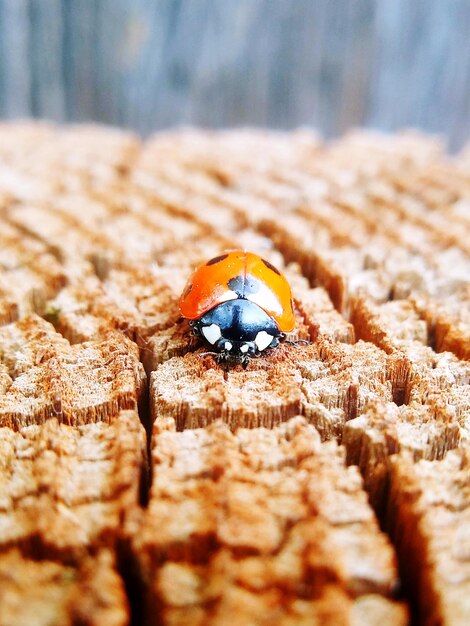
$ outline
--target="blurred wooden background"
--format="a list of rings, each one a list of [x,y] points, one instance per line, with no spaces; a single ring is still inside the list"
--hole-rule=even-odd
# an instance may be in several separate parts
[[[447,135],[454,149],[470,137],[470,0],[0,0],[0,117],[36,116],[60,120],[92,120],[133,128],[145,134],[159,128],[189,123],[212,127],[254,125],[289,128],[299,125],[312,125],[328,136],[338,135],[350,126],[365,125],[385,129],[414,126]]]

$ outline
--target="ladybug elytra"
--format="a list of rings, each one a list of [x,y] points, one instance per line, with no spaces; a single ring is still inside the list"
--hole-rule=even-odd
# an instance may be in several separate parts
[[[247,364],[250,357],[256,356],[267,349],[276,347],[285,337],[285,333],[294,330],[295,320],[291,290],[286,278],[268,261],[255,254],[241,250],[237,250],[224,253],[211,259],[198,267],[189,279],[179,301],[181,315],[189,320],[194,333],[210,344],[219,360]]]

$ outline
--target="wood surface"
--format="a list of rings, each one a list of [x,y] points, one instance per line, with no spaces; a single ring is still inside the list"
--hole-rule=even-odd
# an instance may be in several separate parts
[[[453,148],[459,148],[470,135],[470,37],[470,3],[466,0],[206,0],[0,0],[0,117],[39,117],[63,121],[97,121],[129,128],[147,134],[160,128],[184,124],[212,127],[256,125],[287,129],[306,124],[319,129],[325,136],[338,136],[352,126],[365,125],[389,130],[415,126],[448,137]]]
[[[384,135],[359,131],[327,144],[311,132],[169,130],[144,141],[126,131],[96,126],[57,126],[27,122],[0,125],[0,626],[59,624],[221,626],[276,625],[369,626],[465,626],[470,618],[470,556],[468,538],[470,503],[470,150],[451,158],[436,139],[411,132]],[[292,286],[297,326],[291,337],[308,343],[284,344],[241,367],[222,368],[190,332],[176,305],[191,269],[208,258],[234,246],[260,253],[283,271]]]

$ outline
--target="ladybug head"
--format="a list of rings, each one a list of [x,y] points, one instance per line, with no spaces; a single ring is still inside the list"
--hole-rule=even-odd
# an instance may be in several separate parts
[[[238,298],[218,305],[206,313],[199,319],[191,322],[194,332],[208,343],[219,356],[219,360],[243,363],[248,362],[250,358],[258,355],[266,349],[276,346],[282,336],[275,321],[255,303],[242,298]]]

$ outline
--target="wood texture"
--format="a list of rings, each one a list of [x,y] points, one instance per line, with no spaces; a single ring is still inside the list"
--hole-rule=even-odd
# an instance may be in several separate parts
[[[109,426],[103,423],[91,424],[77,428],[59,424],[54,418],[42,425],[25,427],[16,433],[7,428],[0,428],[0,499],[2,506],[0,521],[2,532],[0,538],[0,553],[19,546],[25,556],[58,559],[67,562],[77,563],[100,548],[115,548],[122,531],[122,522],[125,512],[138,504],[140,477],[145,465],[145,431],[134,411],[121,411]]]
[[[253,125],[286,128],[309,124],[328,136],[338,135],[351,126],[364,125],[391,130],[403,127],[418,127],[449,136],[452,147],[460,147],[470,133],[470,45],[468,33],[470,6],[467,0],[394,0],[330,0],[286,2],[282,0],[129,0],[0,0],[0,115],[4,117],[33,116],[72,121],[93,120],[127,127],[148,135],[153,130],[181,124],[192,124],[214,127]]]
[[[85,624],[219,626],[326,624],[345,626],[403,624],[457,626],[468,622],[468,528],[470,412],[470,248],[470,149],[451,158],[436,139],[410,132],[384,135],[359,131],[327,144],[307,130],[286,133],[258,130],[208,132],[196,128],[158,134],[145,141],[125,131],[92,126],[57,126],[27,122],[0,126],[0,621],[14,625],[29,622],[31,605],[44,623]],[[285,343],[242,366],[223,368],[194,336],[178,311],[177,300],[194,266],[234,246],[254,250],[280,268],[292,286],[297,327],[290,337],[309,343]]]
[[[66,565],[50,560],[37,561],[23,557],[18,550],[12,550],[0,556],[0,622],[5,626],[49,626],[54,623],[63,626],[125,626],[129,624],[129,608],[123,583],[115,569],[115,560],[110,552],[103,550],[95,558],[89,557],[83,559],[79,565]]]
[[[149,505],[139,526],[132,528],[142,576],[148,588],[150,624],[157,624],[161,615],[165,624],[225,624],[230,617],[234,624],[326,624],[354,623],[363,600],[368,598],[372,607],[364,616],[363,624],[376,623],[377,613],[382,612],[383,624],[400,626],[408,623],[405,607],[389,600],[397,584],[394,558],[387,540],[380,532],[365,498],[357,468],[345,468],[342,453],[334,443],[321,444],[318,433],[301,418],[295,418],[274,429],[239,429],[234,436],[225,425],[215,423],[205,429],[176,432],[174,420],[160,418],[155,423],[152,454],[154,477]]]

